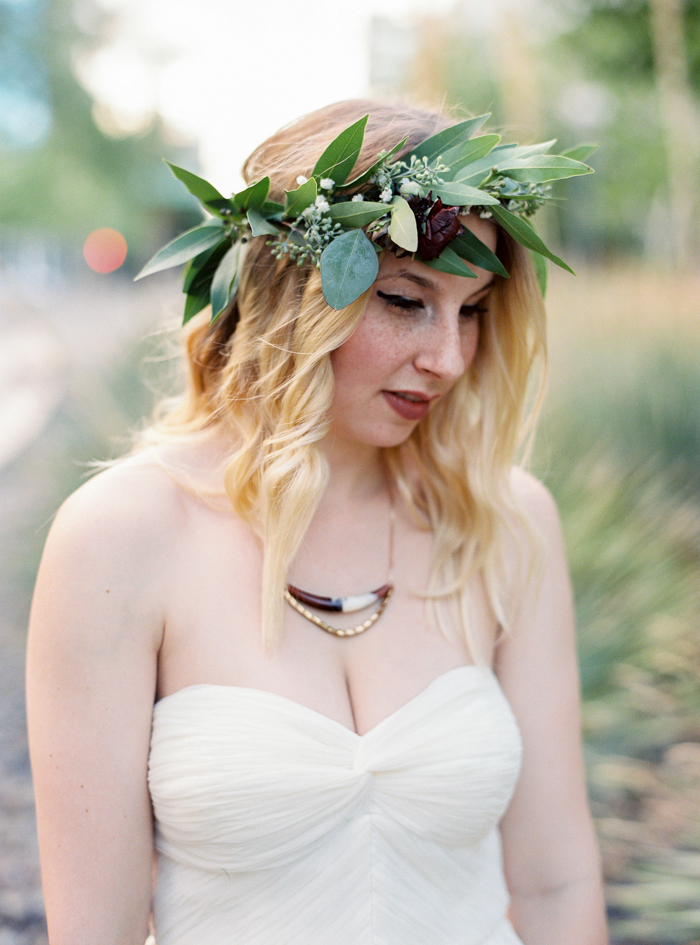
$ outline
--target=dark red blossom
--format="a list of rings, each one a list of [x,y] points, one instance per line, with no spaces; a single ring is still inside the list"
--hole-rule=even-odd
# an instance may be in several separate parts
[[[418,253],[421,258],[427,261],[437,258],[446,246],[459,235],[464,232],[464,228],[458,219],[460,208],[456,207],[444,207],[439,197],[433,203],[430,192],[426,198],[412,198],[408,201],[415,215],[418,227]]]

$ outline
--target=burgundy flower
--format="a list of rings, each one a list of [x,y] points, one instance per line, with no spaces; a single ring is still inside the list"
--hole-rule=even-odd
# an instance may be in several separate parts
[[[416,202],[416,206],[409,200],[413,210],[418,224],[418,253],[421,258],[427,261],[437,258],[445,247],[465,230],[463,226],[458,219],[460,207],[444,207],[440,198],[432,202],[429,196]]]

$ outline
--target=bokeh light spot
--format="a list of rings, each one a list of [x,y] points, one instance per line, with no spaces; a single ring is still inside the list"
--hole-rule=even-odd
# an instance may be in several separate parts
[[[83,248],[83,254],[88,265],[93,271],[103,274],[111,273],[121,267],[127,256],[127,244],[123,234],[111,228],[100,228],[90,233],[85,241]]]

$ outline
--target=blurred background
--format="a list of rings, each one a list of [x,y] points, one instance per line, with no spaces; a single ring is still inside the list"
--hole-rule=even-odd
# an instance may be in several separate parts
[[[30,595],[42,544],[57,504],[87,476],[89,461],[118,456],[160,392],[177,383],[166,341],[182,310],[175,276],[165,273],[134,285],[131,278],[164,241],[199,218],[196,207],[160,160],[163,156],[209,177],[223,193],[238,188],[241,161],[258,142],[290,119],[333,100],[370,94],[450,106],[456,114],[492,112],[491,126],[521,143],[557,137],[562,147],[597,140],[596,175],[576,182],[560,205],[538,222],[579,275],[550,272],[551,359],[549,393],[532,465],[554,492],[562,512],[577,599],[590,791],[603,851],[613,941],[619,945],[700,943],[700,0],[356,0],[352,3],[203,0],[0,0],[0,945],[46,945],[22,704],[23,648]]]

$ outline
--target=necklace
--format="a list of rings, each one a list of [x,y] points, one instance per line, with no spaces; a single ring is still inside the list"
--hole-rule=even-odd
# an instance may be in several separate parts
[[[389,573],[387,582],[376,590],[363,594],[337,598],[325,597],[304,591],[291,584],[287,585],[284,594],[286,602],[305,618],[328,633],[338,637],[351,637],[361,634],[371,627],[383,613],[394,590],[392,579],[394,532],[394,510],[392,502],[390,508],[389,547]],[[350,613],[364,609],[375,604],[379,606],[365,621],[356,626],[344,629],[336,628],[308,609],[308,606],[324,611]]]

